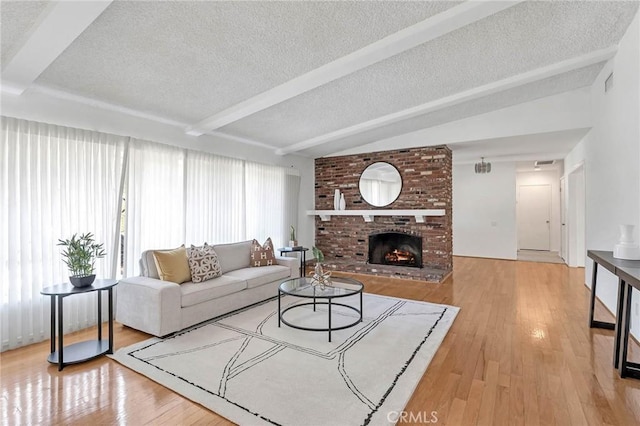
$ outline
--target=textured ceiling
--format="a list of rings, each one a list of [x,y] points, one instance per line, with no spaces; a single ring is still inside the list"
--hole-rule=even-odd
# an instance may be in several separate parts
[[[638,5],[628,4],[564,2],[537,2],[521,4],[355,73],[227,126],[220,130],[277,145],[288,145],[479,86],[610,46],[618,41],[634,15],[628,12]],[[621,20],[623,25],[613,25]]]
[[[39,76],[34,84],[66,99],[74,95],[191,125],[365,47],[410,26],[431,18],[436,24],[420,36],[446,28],[459,28],[418,46],[378,62],[347,75],[306,92],[293,90],[286,100],[217,129],[231,136],[286,149],[293,144],[493,83],[617,45],[638,10],[639,1],[527,1],[480,19],[492,3],[477,2],[458,7],[461,2],[395,1],[305,1],[301,2],[253,1],[114,1]],[[585,65],[581,68],[471,100],[300,151],[304,156],[324,156],[410,132],[590,85],[604,64]],[[2,61],[10,58],[32,28],[42,18],[47,2],[1,2],[0,7]],[[478,20],[465,26],[456,25],[476,16]]]
[[[435,111],[343,139],[330,142],[310,148],[304,152],[313,157],[319,157],[399,135],[427,128],[496,110],[590,85],[603,67],[604,63],[594,65],[531,83]],[[392,149],[397,147],[388,147]]]
[[[438,2],[137,2],[115,2],[38,78],[38,83],[109,102],[190,122],[194,122],[271,88],[451,7],[457,3]]]
[[[30,29],[47,6],[49,2],[45,1],[20,1],[10,2],[2,1],[0,4],[0,43],[1,53],[0,60],[3,65],[11,58],[19,44],[25,35]]]

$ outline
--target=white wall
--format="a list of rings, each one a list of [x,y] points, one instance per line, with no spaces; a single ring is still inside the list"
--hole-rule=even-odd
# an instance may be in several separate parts
[[[586,187],[586,249],[612,250],[618,238],[618,224],[632,224],[636,225],[635,240],[639,240],[638,230],[640,223],[640,111],[640,36],[639,15],[637,14],[620,43],[616,56],[606,64],[592,86],[593,128],[583,140],[584,148]],[[600,267],[597,295],[611,311],[615,312],[617,279]],[[640,338],[640,321],[636,304],[640,302],[638,292],[634,291],[632,311],[632,332]],[[604,80],[614,71],[614,86],[610,92],[604,94]],[[590,286],[592,263],[590,259],[586,265],[586,281]]]
[[[533,185],[550,185],[551,189],[550,235],[550,250],[560,252],[560,185],[559,183],[560,175],[558,170],[547,170],[549,171],[525,172],[518,172],[516,175],[517,197],[519,200],[519,190],[520,186]]]
[[[512,162],[506,163],[493,163],[491,174],[475,174],[473,164],[453,165],[453,255],[507,259],[516,259],[517,255],[516,211],[516,165]]]
[[[564,159],[564,165],[565,193],[560,195],[565,199],[567,217],[565,217],[567,237],[567,243],[565,261],[570,266],[584,267],[586,264],[586,238],[585,231],[586,223],[585,212],[586,206],[584,185],[586,184],[584,165],[585,161],[585,153],[586,137],[574,147]],[[581,193],[570,197],[568,193],[575,188],[575,184],[583,184],[583,189]],[[581,211],[572,211],[572,209],[581,209]],[[575,176],[577,172],[582,176]],[[577,205],[580,201],[582,205]]]
[[[583,139],[570,151],[564,159],[564,172],[563,176],[566,178],[571,171],[575,169],[580,165],[584,163],[585,159],[585,140]]]
[[[182,126],[164,123],[103,108],[98,105],[88,105],[65,99],[56,98],[40,92],[28,90],[19,97],[2,93],[2,115],[36,121],[133,137],[206,152],[263,163],[294,168],[301,177],[297,236],[300,243],[310,247],[314,241],[314,219],[304,213],[314,208],[314,163],[312,159],[293,155],[282,156],[276,155],[272,149],[249,145],[208,135],[196,137],[186,135]]]
[[[569,266],[576,267],[584,267],[586,263],[586,235],[585,230],[586,224],[585,217],[586,203],[584,166],[582,165],[571,171],[567,177],[567,214],[568,250],[567,262]]]

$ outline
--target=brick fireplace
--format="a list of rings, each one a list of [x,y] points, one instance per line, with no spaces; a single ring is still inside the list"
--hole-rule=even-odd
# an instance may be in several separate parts
[[[373,222],[366,222],[362,216],[332,216],[330,221],[323,221],[316,215],[316,245],[325,253],[325,267],[339,271],[351,272],[437,282],[441,282],[452,272],[452,226],[451,215],[452,193],[452,157],[450,149],[445,146],[436,146],[344,156],[319,158],[315,160],[315,210],[332,210],[335,188],[344,193],[347,210],[389,210],[444,209],[444,216],[426,216],[424,223],[417,223],[415,218],[410,216],[375,216]],[[361,197],[359,189],[359,177],[366,167],[374,162],[388,162],[397,168],[402,178],[402,188],[399,196],[392,204],[384,207],[372,207]],[[370,263],[370,237],[382,234],[397,235],[413,236],[421,240],[421,265],[411,265],[405,253],[408,246],[386,250],[387,261]]]

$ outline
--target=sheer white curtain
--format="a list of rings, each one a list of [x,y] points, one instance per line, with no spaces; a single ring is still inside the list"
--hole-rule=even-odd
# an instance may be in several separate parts
[[[254,238],[263,243],[267,237],[271,237],[275,248],[281,247],[288,242],[289,234],[289,227],[294,223],[284,223],[288,218],[286,200],[286,171],[283,167],[272,166],[250,162],[245,162],[246,226],[246,232],[248,240]]]
[[[139,140],[132,140],[129,149],[126,193],[125,197],[126,201],[125,256],[125,276],[140,275],[139,260],[142,252],[149,249],[163,249],[177,247],[184,243],[185,239],[185,192],[184,188],[185,150],[161,144]]]
[[[296,229],[296,239],[300,238],[298,226],[298,214],[299,196],[301,179],[299,175],[295,174],[290,174],[294,170],[285,169],[285,203],[284,224],[287,234],[283,244],[288,246],[289,237],[288,226],[294,226]]]
[[[205,241],[210,244],[242,241],[245,237],[244,200],[244,164],[242,160],[224,157],[196,151],[187,151],[186,196],[186,244],[200,245]]]
[[[104,246],[108,256],[96,262],[96,273],[101,278],[117,278],[121,226],[120,222],[124,187],[126,223],[124,227],[125,245],[125,276],[139,275],[139,255],[146,249],[176,247],[181,244],[220,243],[255,238],[262,241],[271,236],[276,247],[287,244],[290,225],[296,225],[299,177],[287,175],[286,169],[172,147],[165,145],[118,136],[3,117],[0,156],[0,349],[4,350],[47,339],[50,332],[49,300],[39,293],[44,286],[67,281],[68,274],[56,242],[77,233],[92,232]],[[96,294],[92,293],[65,299],[65,332],[84,328],[97,322]]]
[[[96,274],[101,278],[115,278],[115,259],[118,254],[115,232],[120,215],[120,187],[123,170],[123,159],[127,141],[122,137],[11,118],[2,117],[2,136],[0,150],[0,284],[0,342],[4,350],[47,339],[50,332],[49,299],[39,293],[44,286],[68,281],[68,272],[62,260],[60,247],[56,246],[58,239],[71,237],[75,233],[92,232],[98,242],[103,242],[107,256],[96,262]],[[84,328],[97,322],[96,294],[92,293],[65,298],[64,332]]]

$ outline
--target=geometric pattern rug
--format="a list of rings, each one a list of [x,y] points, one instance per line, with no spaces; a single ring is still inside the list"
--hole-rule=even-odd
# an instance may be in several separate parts
[[[458,313],[459,308],[455,307],[375,295],[364,293],[363,298],[363,321],[350,328],[332,332],[332,342],[328,342],[328,333],[299,330],[284,325],[278,327],[277,300],[270,300],[220,317],[165,338],[153,338],[119,350],[111,358],[240,425],[276,424],[285,425],[367,425],[392,424],[398,417],[393,414],[403,410]],[[284,315],[287,321],[301,326],[327,327],[326,305],[318,305],[315,313],[310,305],[294,309]],[[353,322],[359,315],[354,311],[334,305],[332,312],[333,327]],[[282,308],[307,301],[285,295],[282,299]],[[359,296],[342,298],[339,302],[359,307]]]

